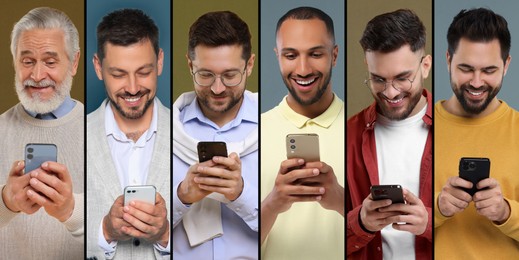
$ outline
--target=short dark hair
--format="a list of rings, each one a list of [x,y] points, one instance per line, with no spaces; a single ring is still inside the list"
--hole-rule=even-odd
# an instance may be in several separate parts
[[[231,45],[238,45],[242,47],[242,58],[247,62],[251,56],[251,34],[247,25],[239,16],[232,12],[228,11],[217,11],[207,13],[199,17],[191,26],[189,32],[188,55],[191,60],[195,59],[195,54],[194,50],[196,46],[201,45],[209,47],[215,47]]]
[[[508,58],[511,45],[511,36],[507,26],[507,22],[502,16],[495,13],[492,10],[484,8],[477,8],[479,9],[462,10],[455,16],[448,30],[447,36],[448,46],[448,52],[451,58],[452,59],[461,38],[465,38],[473,42],[489,42],[495,39],[499,40],[503,62]]]
[[[411,10],[407,9],[397,9],[399,10],[378,15],[369,21],[360,40],[360,44],[365,52],[370,51],[379,51],[383,53],[388,53],[396,50],[408,44],[413,52],[424,48],[426,43],[426,29],[419,17]]]
[[[127,46],[148,40],[150,41],[157,56],[159,52],[159,32],[158,28],[152,19],[142,11],[137,9],[123,9],[114,11],[103,17],[101,22],[97,25],[97,56],[101,62],[105,56],[105,46],[107,42],[119,46]]]
[[[313,7],[299,7],[290,10],[279,19],[277,23],[276,30],[276,36],[283,22],[288,19],[303,20],[317,19],[324,22],[327,29],[328,35],[332,38],[332,42],[335,46],[335,39],[334,26],[333,21],[330,16],[321,10]]]

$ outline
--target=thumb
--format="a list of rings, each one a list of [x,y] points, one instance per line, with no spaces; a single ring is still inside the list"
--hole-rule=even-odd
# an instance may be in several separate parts
[[[406,189],[403,189],[403,191],[404,197],[408,204],[414,205],[422,203],[420,199],[415,195],[413,193]]]
[[[23,175],[22,170],[23,170],[25,165],[24,162],[25,161],[15,161],[12,166],[9,175],[12,176],[18,176]]]

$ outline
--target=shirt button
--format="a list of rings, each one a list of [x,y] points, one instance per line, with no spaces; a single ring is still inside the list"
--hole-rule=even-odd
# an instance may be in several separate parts
[[[376,248],[378,249],[376,250],[381,251],[381,248],[379,247]]]
[[[133,245],[137,247],[140,245],[140,240],[138,239],[134,239],[133,241]]]
[[[242,209],[238,207],[237,209],[236,207],[236,211],[240,211]]]
[[[355,248],[358,249],[360,247],[357,245],[355,245]]]

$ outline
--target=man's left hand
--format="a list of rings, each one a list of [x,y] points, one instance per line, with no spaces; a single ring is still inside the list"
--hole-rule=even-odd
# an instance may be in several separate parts
[[[212,167],[204,167],[200,166],[198,170],[200,174],[206,175],[205,177],[199,176],[194,178],[194,182],[199,184],[199,188],[209,191],[216,192],[222,194],[231,201],[233,201],[237,199],[243,190],[243,182],[241,168],[241,161],[236,153],[232,153],[227,157],[222,157],[216,156],[212,159],[216,166]]]
[[[319,202],[323,208],[336,211],[344,217],[344,209],[345,199],[344,188],[338,183],[337,178],[332,167],[323,162],[307,162],[304,166],[305,169],[312,168],[318,169],[320,173],[317,176],[313,177],[306,178],[301,181],[301,185],[319,186],[324,187],[325,190],[321,200]]]
[[[497,180],[493,178],[484,179],[477,183],[476,187],[479,189],[485,189],[479,191],[474,194],[473,198],[474,204],[478,213],[479,214],[498,224],[502,224],[509,218],[510,214],[510,207],[503,197],[503,195],[499,184]]]

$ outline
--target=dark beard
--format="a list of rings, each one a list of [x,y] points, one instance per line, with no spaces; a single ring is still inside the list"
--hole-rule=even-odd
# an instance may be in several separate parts
[[[142,111],[138,111],[137,108],[132,108],[132,112],[126,112],[112,99],[107,95],[110,102],[113,106],[119,113],[119,114],[128,119],[138,119],[142,117],[153,102],[154,98],[154,97],[147,100],[143,107]],[[148,93],[144,95],[149,95],[149,93]]]
[[[332,70],[330,69],[328,76],[328,77],[324,78],[323,84],[319,87],[315,96],[308,100],[302,100],[302,98],[298,96],[296,91],[295,90],[291,85],[289,80],[290,76],[290,74],[287,79],[283,77],[283,80],[287,88],[291,95],[296,101],[298,103],[303,106],[308,106],[313,104],[319,101],[326,91],[330,82],[332,74]],[[318,76],[320,77],[324,76],[322,74]]]
[[[475,90],[475,88],[468,83],[462,85],[458,88],[451,80],[451,86],[453,91],[465,112],[474,115],[478,115],[487,108],[490,103],[496,96],[499,92],[501,88],[502,84],[502,79],[501,82],[497,87],[491,87],[488,85],[483,86],[478,89],[478,92],[482,88],[488,92],[487,98],[481,102],[477,103],[470,102],[469,100],[465,98],[464,93],[468,90]]]
[[[409,102],[408,106],[401,114],[397,114],[392,111],[385,106],[379,105],[377,106],[380,113],[381,114],[387,118],[391,120],[399,121],[408,118],[408,117],[412,112],[420,100],[422,96],[422,91],[418,91],[413,96],[409,96]],[[378,102],[386,102],[384,97],[381,93],[378,97],[377,103]],[[406,95],[402,93],[396,97],[397,99],[402,95]]]

